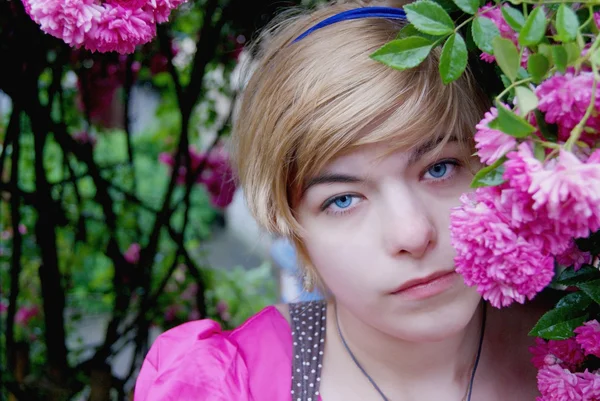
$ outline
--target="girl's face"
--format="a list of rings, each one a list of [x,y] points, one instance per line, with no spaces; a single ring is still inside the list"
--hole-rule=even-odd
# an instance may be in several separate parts
[[[480,299],[475,290],[466,286],[461,277],[454,272],[454,253],[449,234],[449,209],[458,205],[460,195],[469,191],[472,174],[463,161],[469,156],[456,141],[451,141],[441,151],[433,152],[434,143],[411,152],[398,152],[382,158],[387,148],[385,144],[367,145],[334,160],[317,175],[308,180],[296,210],[299,221],[305,231],[304,243],[310,259],[338,304],[364,323],[392,336],[409,341],[435,341],[443,339],[463,329],[472,318]]]

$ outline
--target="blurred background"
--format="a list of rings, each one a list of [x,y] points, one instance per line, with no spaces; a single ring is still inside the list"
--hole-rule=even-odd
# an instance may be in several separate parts
[[[5,400],[130,400],[138,369],[153,340],[161,332],[189,320],[209,318],[219,321],[226,330],[234,327],[268,304],[308,299],[316,294],[303,294],[297,277],[295,251],[286,241],[261,232],[247,212],[241,191],[236,188],[228,158],[228,140],[237,97],[252,65],[252,55],[244,48],[279,10],[292,6],[314,6],[317,1],[223,0],[190,0],[172,13],[168,23],[159,25],[156,38],[129,55],[93,53],[68,47],[64,42],[45,33],[30,19],[19,0],[0,0],[0,399]]]

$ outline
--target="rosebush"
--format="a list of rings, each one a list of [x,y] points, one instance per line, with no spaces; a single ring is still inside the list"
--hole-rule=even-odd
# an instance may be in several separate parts
[[[600,400],[600,371],[597,364],[600,346],[600,275],[598,257],[600,253],[600,103],[598,84],[600,80],[600,6],[594,1],[579,2],[514,0],[483,4],[478,0],[456,0],[438,3],[428,0],[419,0],[405,6],[409,25],[402,30],[400,36],[374,53],[373,58],[401,71],[419,65],[435,47],[442,46],[439,70],[443,82],[447,84],[459,78],[467,67],[469,51],[476,51],[484,62],[493,63],[504,88],[492,94],[495,105],[476,127],[475,144],[483,168],[475,175],[472,185],[477,190],[462,197],[462,205],[451,213],[451,236],[457,252],[455,264],[467,285],[474,286],[491,305],[500,308],[530,300],[549,286],[564,291],[560,301],[540,319],[529,334],[537,338],[532,361],[538,369],[539,401]]]

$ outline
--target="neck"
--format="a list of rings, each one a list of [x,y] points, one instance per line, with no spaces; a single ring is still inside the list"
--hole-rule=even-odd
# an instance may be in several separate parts
[[[392,336],[364,323],[342,307],[338,307],[337,316],[342,334],[349,348],[365,371],[384,389],[386,383],[394,383],[393,387],[406,389],[419,387],[419,383],[430,387],[432,382],[454,384],[458,387],[465,387],[469,381],[478,351],[481,333],[484,306],[482,302],[467,325],[463,329],[440,341],[428,342],[405,341]],[[336,306],[332,304],[330,308],[330,333],[334,333],[335,342],[343,343],[338,334],[335,311]],[[344,346],[336,347],[341,353],[348,353]]]

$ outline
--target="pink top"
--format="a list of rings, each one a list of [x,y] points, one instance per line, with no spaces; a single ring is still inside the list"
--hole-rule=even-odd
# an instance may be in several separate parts
[[[151,348],[144,362],[136,383],[134,401],[153,401],[188,400],[221,401],[290,400],[293,346],[291,330],[288,322],[274,306],[268,306],[232,332],[222,331],[219,324],[211,320],[193,321],[174,328],[160,335]]]

